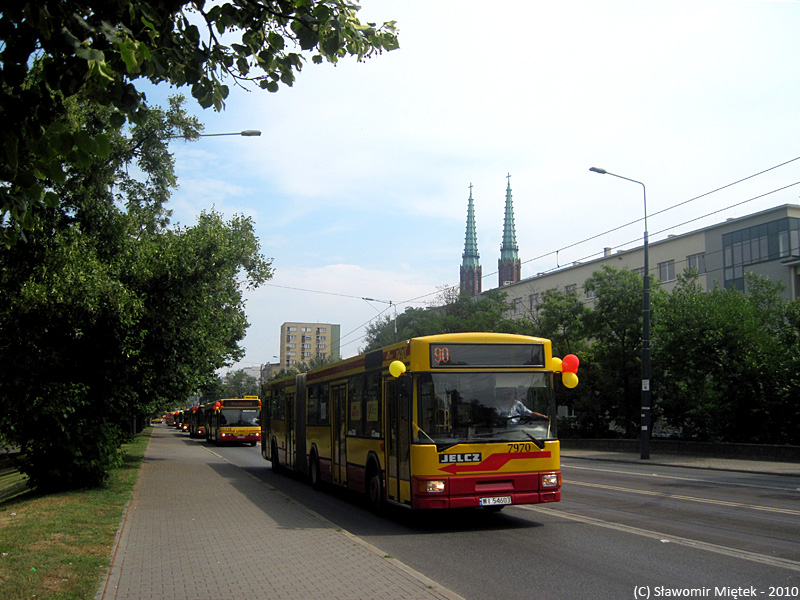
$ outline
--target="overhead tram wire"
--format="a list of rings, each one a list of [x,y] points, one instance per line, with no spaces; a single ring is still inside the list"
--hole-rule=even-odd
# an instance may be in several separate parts
[[[705,197],[779,168],[800,160],[799,156],[779,164],[702,194],[650,214],[650,217],[659,215],[694,201]],[[523,264],[542,259],[567,249],[575,247],[640,222],[644,219],[640,218],[560,248],[521,262]],[[678,225],[668,228],[656,233],[661,233],[688,223],[723,211],[788,188],[798,184],[794,183],[750,199],[740,202]],[[497,274],[497,271],[483,275],[483,279]],[[584,260],[600,254],[599,252],[579,260]],[[615,247],[617,248],[634,242],[633,241]],[[557,269],[551,269],[544,272],[550,272]]]
[[[329,295],[347,298],[362,300],[363,296],[357,296],[346,294],[289,286],[285,286],[277,284],[267,283],[262,284],[268,287],[274,287],[284,289]],[[403,301],[395,303],[382,311],[361,325],[340,337],[342,340],[378,318],[390,308],[415,302],[420,299],[437,293],[438,289],[436,291]],[[347,345],[358,341],[365,336],[351,341],[343,345]]]
[[[792,159],[702,194],[650,214],[651,218],[728,188],[771,171],[800,160],[800,156]],[[787,189],[800,184],[799,181],[731,205],[661,230],[652,235],[657,235],[687,224]],[[640,218],[552,251],[524,261],[520,264],[532,262],[588,242],[637,223],[644,219]],[[265,286],[330,295],[361,300],[364,297],[338,293],[265,283]],[[377,315],[341,337],[342,340],[378,318],[391,307],[387,307]],[[397,302],[394,306],[412,303],[418,300],[438,293],[438,290],[401,302]],[[582,258],[577,262],[588,260],[601,254],[598,252]],[[619,248],[636,242],[639,239],[628,241],[613,248]],[[362,336],[345,344],[346,345],[357,342],[366,336]],[[484,278],[496,275],[497,270],[482,276]],[[557,267],[544,272],[548,273],[561,268]]]
[[[655,232],[651,235],[658,235],[719,213],[765,197],[778,192],[782,191],[800,184],[800,180],[793,183],[759,195],[705,214],[671,226]],[[640,238],[636,238],[611,248],[612,249],[621,248],[639,242]],[[600,255],[602,252],[598,252],[578,259],[574,262],[580,262],[588,260]],[[547,273],[561,269],[557,267],[544,272]],[[529,260],[538,260],[535,258]],[[548,255],[543,255],[541,258]]]

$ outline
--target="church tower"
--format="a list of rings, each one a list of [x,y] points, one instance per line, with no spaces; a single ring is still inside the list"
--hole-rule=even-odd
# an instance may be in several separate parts
[[[477,244],[477,238],[472,191],[472,184],[469,185],[470,193],[468,203],[467,221],[464,252],[462,255],[462,264],[460,270],[460,289],[462,293],[467,293],[474,297],[482,292],[482,271],[479,260],[479,256]]]
[[[503,236],[498,263],[499,287],[502,287],[508,284],[517,282],[521,280],[521,262],[518,255],[518,248],[516,238],[513,209],[513,204],[510,183],[510,174],[507,174],[508,184],[506,192],[505,210]]]

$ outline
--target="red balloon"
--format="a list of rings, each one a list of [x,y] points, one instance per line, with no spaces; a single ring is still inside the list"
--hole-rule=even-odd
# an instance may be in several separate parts
[[[580,363],[579,358],[573,354],[569,354],[564,356],[562,360],[562,371],[565,373],[577,373],[578,368]]]

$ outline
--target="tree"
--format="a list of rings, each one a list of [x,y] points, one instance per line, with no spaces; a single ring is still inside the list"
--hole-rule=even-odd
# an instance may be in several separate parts
[[[106,131],[109,157],[71,168],[53,188],[60,198],[59,206],[44,208],[31,215],[32,233],[28,242],[0,250],[0,400],[0,428],[24,450],[22,468],[40,490],[98,485],[118,459],[117,448],[132,424],[187,397],[215,376],[215,370],[242,356],[240,345],[246,326],[240,279],[253,288],[271,276],[270,260],[262,258],[251,220],[237,216],[226,223],[218,213],[203,213],[194,227],[171,229],[165,204],[176,181],[163,132],[196,129],[196,122],[184,114],[177,98],[165,112],[155,108],[126,136],[120,127],[112,128],[113,111],[78,94],[67,101],[67,120],[79,123],[82,131]],[[140,182],[128,175],[128,166],[135,161],[144,175]]]
[[[579,354],[586,349],[587,323],[589,316],[589,310],[578,298],[576,292],[564,292],[556,290],[547,290],[542,295],[542,300],[533,321],[541,336],[551,340],[553,344],[553,353],[558,356],[573,353]]]
[[[547,290],[542,295],[542,300],[532,319],[532,326],[537,335],[551,340],[553,356],[563,357],[568,354],[576,354],[582,361],[580,378],[581,384],[575,389],[568,389],[559,383],[555,385],[556,406],[572,407],[578,419],[568,419],[559,424],[559,435],[563,437],[581,434],[594,437],[607,431],[608,425],[605,418],[599,413],[595,395],[589,384],[591,379],[584,376],[588,368],[589,345],[587,340],[590,311],[579,299],[576,292],[566,292],[555,290]]]
[[[595,294],[596,303],[587,320],[588,334],[591,344],[582,365],[581,381],[596,393],[590,411],[595,422],[594,429],[598,430],[598,420],[611,421],[629,437],[636,436],[640,421],[642,317],[642,303],[643,285],[641,276],[628,270],[604,266],[589,277],[584,284],[584,289]],[[654,285],[650,293],[656,298],[662,291]]]
[[[297,370],[302,373],[325,366],[333,363],[337,361],[331,354],[326,356],[320,356],[314,357],[307,361],[303,361],[297,365]]]
[[[357,17],[357,6],[345,0],[269,0],[262,2],[235,0],[211,3],[182,0],[159,2],[151,0],[71,0],[44,3],[25,0],[5,4],[0,15],[0,224],[6,246],[35,227],[34,213],[44,207],[56,208],[61,200],[51,185],[64,181],[71,169],[85,167],[95,158],[107,159],[110,151],[108,133],[84,128],[83,123],[66,120],[68,99],[80,93],[109,110],[112,127],[121,127],[126,121],[141,125],[149,116],[144,94],[135,87],[138,80],[188,87],[201,106],[221,110],[229,91],[228,82],[245,87],[255,86],[275,93],[281,84],[291,86],[309,54],[313,63],[336,62],[349,55],[361,60],[398,47],[395,22],[362,24]]]
[[[235,371],[230,371],[223,376],[224,394],[224,398],[241,398],[247,395],[259,395],[259,390],[258,379],[248,374],[243,370],[240,369]]]
[[[505,313],[510,310],[505,293],[497,290],[491,290],[478,299],[462,293],[455,302],[442,307],[425,309],[409,308],[397,318],[397,336],[394,332],[394,319],[390,315],[367,326],[365,352],[386,346],[398,341],[420,336],[447,333],[478,331],[523,333],[524,324],[504,318]]]
[[[716,441],[766,443],[796,443],[800,417],[797,400],[800,395],[800,378],[798,374],[798,330],[791,322],[798,301],[786,304],[780,299],[781,285],[751,274],[746,274],[746,293],[716,288],[706,293],[698,284],[696,272],[681,276],[671,295],[657,302],[658,317],[654,331],[654,363],[660,376],[655,378],[656,389],[667,423],[689,438]]]

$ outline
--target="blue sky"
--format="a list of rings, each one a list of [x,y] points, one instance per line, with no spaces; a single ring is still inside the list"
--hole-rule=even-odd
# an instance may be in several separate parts
[[[799,156],[800,2],[767,0],[576,0],[561,2],[526,0],[489,3],[466,0],[363,0],[361,21],[398,21],[400,49],[360,63],[345,58],[336,66],[306,64],[294,86],[275,93],[234,89],[222,114],[189,105],[211,133],[260,129],[262,137],[210,137],[191,144],[173,143],[181,186],[171,201],[175,221],[190,226],[201,210],[213,208],[227,216],[239,213],[253,217],[264,255],[274,259],[275,276],[267,285],[247,295],[248,333],[243,343],[248,354],[235,368],[274,362],[280,348],[279,327],[285,320],[340,323],[343,356],[353,356],[363,348],[363,326],[390,306],[361,300],[365,296],[392,302],[399,310],[432,302],[441,286],[458,285],[470,183],[473,187],[484,290],[496,287],[506,185],[510,173],[523,278],[602,253],[603,247],[626,248],[641,241],[643,208],[641,186],[588,172],[592,165],[646,183],[651,241],[780,204],[798,204],[800,186],[773,191],[800,181],[800,160],[692,202],[686,201]],[[163,105],[172,89],[149,90],[149,101]]]

